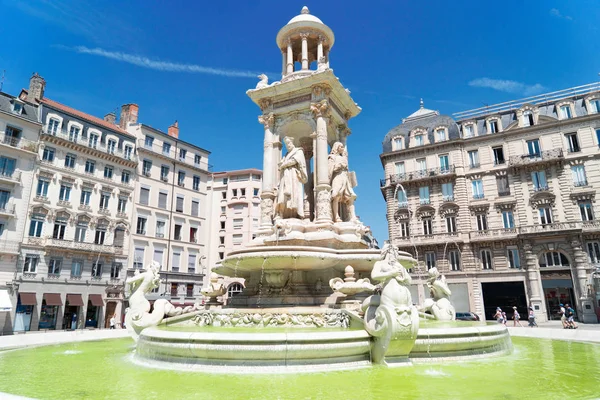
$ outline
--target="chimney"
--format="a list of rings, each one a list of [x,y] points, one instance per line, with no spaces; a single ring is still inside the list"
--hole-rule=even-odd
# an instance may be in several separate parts
[[[113,112],[109,113],[104,116],[104,121],[106,121],[112,124],[115,124],[116,120],[116,114]]]
[[[127,129],[128,124],[136,124],[138,119],[138,113],[139,109],[138,105],[134,104],[126,104],[121,107],[121,112],[119,126],[123,129]]]
[[[36,71],[30,79],[29,88],[27,97],[27,101],[32,102],[32,103],[38,101],[43,100],[46,82]]]
[[[168,135],[177,139],[179,134],[178,121],[175,121],[168,129]]]

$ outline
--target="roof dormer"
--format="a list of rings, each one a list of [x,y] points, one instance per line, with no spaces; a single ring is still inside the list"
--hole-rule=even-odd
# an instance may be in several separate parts
[[[17,98],[13,98],[11,102],[12,104],[12,112],[16,114],[21,115],[23,111],[24,106],[24,102],[21,99]]]

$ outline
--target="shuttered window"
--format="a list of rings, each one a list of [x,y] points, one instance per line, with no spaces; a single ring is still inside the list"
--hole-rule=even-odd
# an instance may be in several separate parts
[[[185,198],[177,196],[176,207],[176,212],[183,212],[184,199]]]
[[[140,204],[144,205],[148,205],[149,204],[149,200],[150,190],[147,188],[141,188],[140,191]]]
[[[197,217],[198,217],[199,213],[199,201],[193,200],[192,203],[191,215]]]
[[[167,193],[165,193],[161,192],[160,194],[159,192],[158,207],[161,208],[166,209],[167,207]]]

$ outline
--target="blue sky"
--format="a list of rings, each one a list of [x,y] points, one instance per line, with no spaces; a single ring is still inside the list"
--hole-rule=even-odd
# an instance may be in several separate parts
[[[24,1],[0,0],[3,16],[0,33],[4,39],[0,52],[0,70],[6,70],[4,91],[14,94],[27,85],[32,72],[37,71],[47,80],[46,96],[99,117],[132,101],[140,105],[140,121],[164,130],[175,120],[179,120],[181,138],[212,151],[211,162],[216,170],[262,167],[262,129],[256,120],[260,111],[244,93],[255,86],[257,73],[265,72],[276,79],[281,67],[281,56],[274,39],[279,29],[306,5],[333,30],[337,38],[330,57],[331,67],[364,111],[350,122],[352,132],[349,142],[351,168],[357,171],[357,212],[366,225],[370,225],[380,242],[388,236],[384,202],[379,190],[381,142],[387,131],[418,108],[420,96],[428,107],[445,114],[599,80],[600,48],[599,34],[600,4],[597,0],[472,2],[428,1],[270,1],[164,2],[132,1],[122,2],[28,0]]]

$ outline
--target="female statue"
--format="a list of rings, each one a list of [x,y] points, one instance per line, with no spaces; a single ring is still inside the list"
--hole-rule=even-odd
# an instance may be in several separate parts
[[[332,190],[331,194],[333,218],[334,222],[341,222],[340,212],[339,208],[340,203],[346,206],[347,219],[351,221],[355,221],[354,202],[356,195],[353,190],[349,177],[348,168],[348,160],[347,153],[344,146],[341,142],[336,142],[332,147],[328,160],[329,177]]]
[[[278,186],[275,208],[275,214],[276,218],[304,218],[304,212],[303,208],[304,202],[304,195],[303,186],[308,179],[305,159],[302,148],[294,146],[293,138],[288,136],[284,138],[284,142],[288,151],[284,158],[279,162],[280,180]]]

